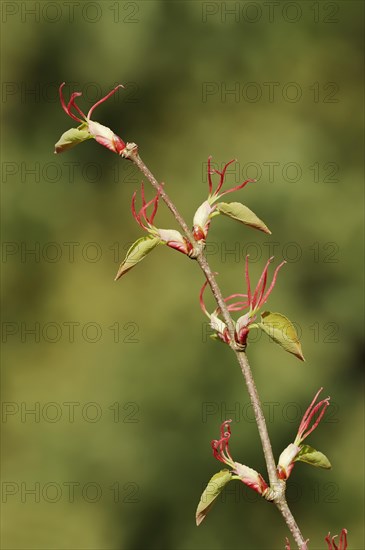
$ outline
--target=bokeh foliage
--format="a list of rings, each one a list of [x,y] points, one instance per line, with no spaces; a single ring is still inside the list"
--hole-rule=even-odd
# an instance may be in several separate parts
[[[51,2],[3,2],[2,202],[3,206],[3,402],[3,480],[18,491],[3,503],[3,547],[9,549],[126,549],[131,550],[282,549],[287,530],[277,511],[235,482],[198,530],[193,517],[202,488],[219,467],[212,457],[210,441],[217,436],[221,420],[232,417],[232,451],[237,460],[265,473],[264,461],[242,377],[228,349],[210,340],[197,300],[203,278],[196,265],[177,252],[161,247],[118,283],[112,281],[127,246],[141,234],[130,213],[130,197],[142,179],[132,166],[91,141],[55,158],[52,145],[71,124],[59,106],[55,89],[63,80],[84,91],[86,108],[117,83],[127,83],[127,90],[97,109],[94,119],[110,127],[125,140],[138,142],[142,156],[188,220],[207,195],[206,162],[209,153],[218,165],[237,157],[237,171],[230,174],[230,181],[237,184],[244,176],[260,177],[236,196],[265,221],[274,234],[270,237],[223,218],[212,221],[209,256],[225,294],[244,291],[243,260],[246,250],[252,255],[252,281],[261,271],[273,243],[276,259],[288,258],[268,306],[299,324],[306,363],[301,363],[264,338],[247,350],[264,406],[276,456],[294,438],[300,415],[320,385],[332,398],[335,407],[308,442],[329,456],[334,469],[323,472],[299,463],[288,487],[293,511],[312,548],[324,548],[324,535],[348,528],[351,548],[363,548],[362,323],[362,76],[362,1],[279,3],[271,19],[266,2],[149,1],[75,3],[74,18],[62,2],[60,18]],[[175,227],[163,206],[155,219],[163,227]],[[101,499],[94,498],[93,488],[83,496],[82,489],[93,481],[102,490]],[[81,332],[89,322],[101,330],[100,338],[92,344],[96,332]],[[25,331],[39,323],[40,341]],[[40,501],[25,491],[39,483]],[[39,18],[21,10],[39,4]],[[70,402],[76,403],[74,421],[70,422]],[[70,322],[76,322],[74,339],[69,337]],[[69,495],[70,482],[76,482],[74,500]],[[24,412],[39,406],[39,417]],[[234,9],[235,15],[223,14],[223,7]],[[40,255],[25,254],[38,245]],[[276,83],[271,98],[268,83]]]

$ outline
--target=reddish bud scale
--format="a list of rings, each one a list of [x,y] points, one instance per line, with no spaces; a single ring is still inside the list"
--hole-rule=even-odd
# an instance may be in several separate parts
[[[194,226],[193,229],[193,234],[194,238],[197,242],[205,240],[206,238],[205,232],[203,230],[200,226]]]

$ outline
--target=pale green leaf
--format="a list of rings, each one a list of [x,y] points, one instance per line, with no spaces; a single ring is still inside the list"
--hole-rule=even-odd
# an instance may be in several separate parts
[[[86,123],[77,128],[72,128],[64,133],[62,135],[58,142],[55,145],[55,153],[57,154],[69,149],[80,143],[84,141],[92,138],[87,128]]]
[[[257,323],[260,328],[266,332],[272,340],[279,344],[287,351],[293,354],[304,362],[304,358],[298,336],[295,328],[288,318],[279,313],[267,312],[262,312],[261,319],[261,323]]]
[[[232,474],[229,470],[225,469],[215,474],[210,480],[206,488],[202,494],[200,501],[197,508],[196,515],[196,523],[198,527],[206,516],[213,504],[216,499],[227,484],[232,478]]]
[[[302,445],[301,449],[295,459],[295,461],[300,461],[304,462],[313,466],[327,469],[331,469],[331,464],[327,457],[322,453],[307,445]]]
[[[117,280],[128,271],[145,258],[147,254],[151,252],[161,241],[158,237],[154,237],[147,235],[135,241],[128,251],[125,258],[121,264],[116,275],[115,280]]]
[[[216,205],[216,209],[221,213],[231,218],[239,221],[249,226],[260,230],[268,234],[271,234],[271,232],[262,220],[257,217],[249,208],[242,204],[237,202],[227,203],[221,202]]]

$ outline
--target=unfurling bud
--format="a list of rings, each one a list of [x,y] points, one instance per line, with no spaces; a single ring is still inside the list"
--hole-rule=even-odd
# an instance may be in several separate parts
[[[265,495],[264,494],[268,488],[267,484],[260,474],[256,471],[246,466],[236,462],[234,470],[241,481],[246,485],[254,490],[261,495]]]
[[[287,480],[289,477],[292,470],[294,466],[294,460],[300,450],[300,447],[298,447],[292,443],[291,443],[280,455],[277,467],[278,476],[280,479]]]
[[[89,139],[94,138],[98,143],[121,156],[126,148],[126,143],[109,128],[97,122],[92,121],[90,118],[93,111],[96,107],[105,101],[116,92],[119,87],[124,87],[120,85],[117,86],[103,98],[94,104],[90,109],[87,115],[75,104],[75,99],[81,95],[81,92],[73,92],[67,106],[64,100],[62,90],[66,83],[62,83],[59,89],[60,98],[62,107],[66,114],[76,121],[82,123],[79,127],[70,129],[63,134],[55,146],[55,153],[58,154],[73,147],[78,144]]]
[[[323,388],[320,388],[305,413],[300,424],[297,435],[293,443],[289,444],[284,451],[280,455],[277,467],[278,477],[283,480],[288,479],[296,461],[304,462],[313,466],[326,469],[331,469],[331,464],[326,456],[321,452],[307,445],[303,445],[303,441],[314,431],[320,422],[329,404],[330,397],[328,397],[316,404],[317,397]]]

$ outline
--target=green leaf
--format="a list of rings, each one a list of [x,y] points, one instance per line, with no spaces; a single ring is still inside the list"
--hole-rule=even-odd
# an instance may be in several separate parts
[[[327,469],[331,469],[331,464],[327,457],[322,453],[307,445],[302,445],[301,449],[295,459],[295,461],[300,461],[304,462],[313,466]]]
[[[223,344],[225,344],[225,342],[216,334],[210,334],[209,337],[213,340],[219,342]]]
[[[145,258],[147,254],[151,252],[161,241],[158,237],[154,237],[147,235],[135,241],[128,251],[125,258],[121,264],[116,275],[115,280],[117,280],[128,271]]]
[[[229,470],[225,469],[215,474],[210,480],[206,488],[202,494],[197,508],[196,515],[196,523],[198,527],[206,516],[213,504],[216,499],[227,484],[232,478],[232,474]]]
[[[55,145],[55,155],[69,149],[80,143],[84,141],[92,138],[87,128],[87,124],[83,124],[77,128],[72,128],[64,133],[62,135],[58,142]]]
[[[225,215],[231,218],[239,221],[249,226],[260,230],[268,234],[271,234],[271,232],[262,220],[261,220],[247,207],[242,204],[237,202],[227,203],[222,202],[217,204],[216,208],[220,213]]]
[[[272,340],[279,344],[287,351],[293,354],[301,360],[305,361],[302,351],[298,336],[295,328],[288,318],[279,313],[272,313],[267,311],[262,313],[261,318],[262,323],[257,323],[260,328],[266,332]]]

